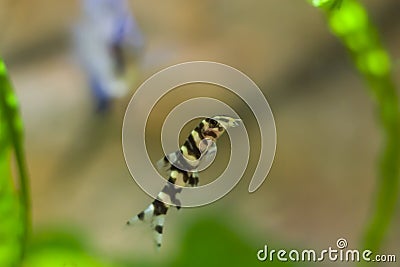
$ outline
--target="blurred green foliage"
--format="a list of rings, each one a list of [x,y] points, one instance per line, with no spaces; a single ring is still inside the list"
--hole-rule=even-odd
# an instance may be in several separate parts
[[[382,150],[380,164],[376,198],[373,214],[366,228],[363,247],[377,252],[381,245],[394,214],[399,195],[400,177],[400,117],[398,95],[391,74],[391,62],[388,54],[381,43],[377,30],[371,21],[365,8],[357,0],[315,0],[310,2],[316,6],[324,9],[332,32],[341,40],[350,53],[357,68],[368,83],[369,92],[376,103],[380,121],[383,130],[384,146]],[[337,6],[337,2],[341,2],[339,9],[332,9],[332,6]]]
[[[79,267],[83,266],[96,267],[105,267],[128,266],[126,265],[118,265],[118,264],[104,259],[94,253],[90,253],[90,248],[85,244],[84,244],[82,235],[78,235],[78,231],[68,231],[64,229],[60,231],[47,230],[33,237],[30,243],[22,267]]]
[[[11,173],[9,164],[10,160],[10,153],[9,149],[5,149],[4,134],[5,133],[4,129],[0,129],[0,140],[1,144],[0,159],[0,266],[16,266],[21,256],[21,246],[20,242],[22,231],[22,227],[19,210],[18,199],[15,194],[11,178]]]
[[[0,266],[9,267],[18,266],[24,252],[28,221],[28,202],[27,183],[24,161],[24,156],[22,150],[21,131],[22,133],[21,120],[18,114],[17,102],[8,77],[4,63],[0,59]],[[14,155],[16,160],[19,178],[19,191],[15,185],[11,169],[11,160]]]
[[[210,266],[229,266],[233,267],[252,266],[262,266],[266,264],[273,267],[286,266],[303,266],[298,263],[273,261],[263,262],[259,262],[256,255],[258,250],[263,248],[265,241],[272,247],[277,248],[288,248],[288,246],[279,245],[268,239],[255,241],[256,238],[248,235],[244,236],[243,232],[231,227],[224,218],[216,217],[209,215],[199,217],[189,223],[188,227],[184,232],[183,240],[175,240],[179,245],[180,250],[176,253],[172,253],[165,261],[161,262],[157,259],[150,258],[144,259],[133,258],[128,260],[116,260],[110,261],[91,251],[90,247],[82,241],[82,235],[78,235],[76,231],[67,232],[47,231],[33,238],[32,244],[29,247],[23,267],[79,267],[83,266],[104,267],[127,267],[132,266],[151,267]],[[255,243],[259,244],[259,247],[255,247]]]
[[[213,266],[250,266],[261,266],[265,265],[270,266],[303,266],[297,262],[288,262],[272,261],[260,262],[257,258],[257,253],[259,249],[263,249],[264,244],[267,242],[268,246],[277,249],[290,248],[290,246],[285,246],[263,236],[262,240],[253,236],[243,229],[238,230],[228,224],[228,220],[220,218],[204,216],[191,223],[187,231],[180,246],[181,250],[177,258],[173,260],[169,266],[180,267],[190,266],[194,267]],[[259,244],[258,248],[255,244]],[[246,225],[241,226],[246,227]]]
[[[340,7],[340,6],[343,0],[309,0],[309,2],[316,7],[327,9],[341,8]]]

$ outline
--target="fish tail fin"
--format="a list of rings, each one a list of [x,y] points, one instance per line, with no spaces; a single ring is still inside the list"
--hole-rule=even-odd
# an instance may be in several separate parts
[[[132,225],[138,222],[139,221],[150,222],[152,218],[154,215],[154,206],[152,202],[147,208],[131,218],[127,221],[127,225]]]
[[[157,248],[160,248],[162,244],[162,237],[165,219],[165,216],[169,208],[169,205],[163,202],[156,198],[147,208],[131,218],[127,221],[127,225],[132,225],[139,221],[144,221],[142,222],[150,223],[151,228],[153,232],[153,238],[155,242]]]
[[[153,232],[153,239],[158,250],[161,247],[162,243],[163,236],[163,232],[165,220],[165,215],[160,215],[154,217],[151,223],[151,227]]]

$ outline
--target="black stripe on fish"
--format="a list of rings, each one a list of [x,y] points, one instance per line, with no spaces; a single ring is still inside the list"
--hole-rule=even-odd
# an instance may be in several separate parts
[[[156,225],[154,229],[154,230],[160,234],[162,234],[163,230],[163,226],[159,225]]]
[[[143,211],[141,212],[137,215],[137,216],[139,220],[143,221],[144,219],[144,211]]]
[[[160,199],[155,199],[153,202],[154,210],[154,214],[155,216],[164,215],[167,213],[168,209],[168,208],[165,203],[159,200]]]
[[[183,172],[183,182],[186,184],[189,178],[188,173],[187,172]]]
[[[209,125],[210,128],[213,128],[219,125],[218,121],[211,118],[206,118],[205,120]]]
[[[189,177],[188,182],[188,184],[193,187],[198,185],[199,181],[199,178],[194,176],[193,174]]]
[[[198,147],[198,145],[195,141],[193,135],[189,135],[188,139],[185,141],[184,146],[186,146],[188,153],[188,154],[193,156],[197,159],[199,159],[201,155],[201,153]]]
[[[194,131],[196,131],[198,134],[200,139],[204,139],[203,132],[202,134],[202,130],[204,126],[203,122],[202,124],[201,122],[200,125],[195,128]]]

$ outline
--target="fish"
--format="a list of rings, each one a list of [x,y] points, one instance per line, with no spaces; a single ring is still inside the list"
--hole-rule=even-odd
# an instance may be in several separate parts
[[[164,171],[168,174],[168,182],[159,193],[152,203],[145,209],[127,221],[127,225],[132,225],[140,221],[150,223],[153,233],[153,237],[156,247],[160,248],[162,244],[163,233],[166,215],[170,207],[169,203],[173,203],[179,211],[181,207],[181,203],[177,196],[182,191],[182,187],[196,187],[199,183],[199,172],[198,168],[201,163],[210,159],[217,151],[216,141],[225,133],[227,128],[237,127],[242,123],[241,119],[237,119],[226,115],[216,115],[218,116],[208,117],[203,119],[198,126],[193,129],[188,137],[178,151],[166,155],[157,162],[157,169]]]

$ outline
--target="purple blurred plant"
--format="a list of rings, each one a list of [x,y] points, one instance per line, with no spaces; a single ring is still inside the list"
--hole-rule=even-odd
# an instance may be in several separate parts
[[[97,110],[102,111],[107,109],[112,98],[120,97],[126,94],[129,86],[125,78],[129,56],[134,56],[138,54],[143,46],[144,41],[141,33],[129,8],[126,0],[82,0],[82,17],[74,31],[75,47],[81,63],[87,75],[90,86],[97,105]]]

